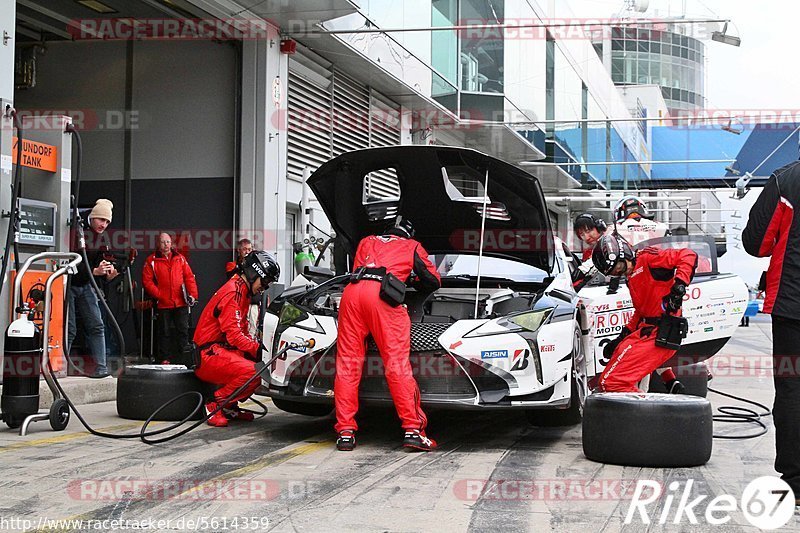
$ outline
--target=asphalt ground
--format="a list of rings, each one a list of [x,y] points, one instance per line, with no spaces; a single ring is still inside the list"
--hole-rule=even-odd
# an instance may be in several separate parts
[[[349,453],[335,451],[332,418],[313,418],[284,413],[268,402],[269,415],[252,423],[232,422],[228,428],[203,427],[167,443],[150,446],[136,440],[115,440],[90,436],[73,416],[65,432],[52,432],[46,422],[33,424],[26,438],[9,429],[0,429],[0,531],[172,530],[177,531],[438,531],[561,531],[565,532],[758,531],[739,509],[729,512],[730,521],[720,526],[709,525],[703,516],[705,504],[715,496],[731,494],[738,502],[746,485],[756,477],[774,475],[774,433],[771,417],[763,418],[769,433],[750,440],[715,440],[711,462],[696,468],[639,468],[605,465],[588,461],[582,453],[580,426],[556,429],[531,427],[522,414],[505,412],[430,412],[429,435],[439,441],[440,449],[430,453],[407,453],[401,446],[402,433],[393,411],[373,410],[361,416],[357,450]],[[713,387],[771,405],[773,392],[770,372],[771,323],[760,316],[747,328],[739,328],[723,352],[712,359]],[[639,480],[650,480],[665,488],[678,481],[673,504],[664,496],[647,508],[650,525],[637,513],[626,523],[634,487]],[[117,418],[115,401],[80,406],[82,414],[99,430],[136,434],[140,423]],[[678,499],[690,480],[691,497],[709,496],[694,508],[699,524],[692,524],[685,513],[673,524]],[[757,429],[749,425],[714,424],[717,432],[743,434]],[[781,530],[800,531],[797,512]],[[738,403],[710,393],[714,407]]]

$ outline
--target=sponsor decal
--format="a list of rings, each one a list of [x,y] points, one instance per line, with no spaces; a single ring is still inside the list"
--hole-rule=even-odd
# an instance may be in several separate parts
[[[489,350],[485,351],[481,351],[481,359],[491,359],[508,358],[508,350]]]
[[[738,313],[743,312],[742,308],[740,307],[736,307],[732,309],[733,314],[734,313]]]
[[[528,359],[530,352],[527,348],[522,350],[516,350],[513,357],[512,361],[512,365],[509,371],[523,371],[528,367],[529,363]]]
[[[547,345],[543,345],[540,347],[540,351],[543,352],[554,352],[555,350],[555,345],[553,344],[549,344]]]
[[[610,309],[610,304],[599,304],[595,306],[594,305],[594,310],[597,311],[606,311]]]
[[[460,340],[456,342],[451,344],[449,348],[451,351],[457,348],[462,345],[462,341]]]
[[[293,351],[301,353],[306,353],[307,349],[304,345],[300,347],[296,348],[291,348],[287,351]],[[279,351],[285,347],[287,343],[287,341],[283,340],[281,340],[279,344],[278,351]],[[305,342],[305,339],[300,339],[300,343]]]
[[[712,327],[708,327],[704,328],[703,332],[710,332],[714,330],[714,329],[713,325]]]

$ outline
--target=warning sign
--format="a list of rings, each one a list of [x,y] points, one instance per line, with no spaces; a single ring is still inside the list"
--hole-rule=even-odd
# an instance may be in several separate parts
[[[21,163],[24,166],[50,172],[56,172],[57,168],[57,151],[56,147],[42,143],[23,139],[23,147]],[[17,160],[18,141],[17,137],[13,137],[13,163],[16,164]]]

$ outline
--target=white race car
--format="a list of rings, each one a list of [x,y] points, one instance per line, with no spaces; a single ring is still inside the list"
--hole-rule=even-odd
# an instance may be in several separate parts
[[[580,422],[589,379],[603,369],[602,344],[617,334],[631,305],[624,285],[611,296],[604,285],[590,285],[576,294],[572,282],[573,257],[553,234],[544,196],[536,178],[516,167],[470,149],[433,146],[401,146],[348,152],[321,166],[308,181],[337,234],[339,250],[352,256],[361,237],[381,232],[398,213],[414,221],[417,239],[426,247],[442,278],[442,288],[431,294],[408,290],[405,304],[411,317],[411,362],[425,405],[454,408],[524,409],[536,424],[567,424]],[[290,288],[271,304],[275,315],[267,314],[263,326],[264,344],[271,349],[262,355],[265,360],[286,344],[315,339],[311,350],[290,350],[271,366],[262,383],[278,408],[311,416],[329,413],[333,406],[338,304],[349,276],[318,273],[309,274],[317,283]],[[686,310],[693,326],[685,347],[690,353],[694,345],[706,347],[703,358],[712,355],[727,341],[743,312],[746,288],[738,277],[711,275],[690,285]],[[379,353],[370,339],[359,396],[366,401],[391,401]],[[396,176],[400,192],[399,198],[373,198],[370,193],[375,175]],[[346,273],[352,264],[339,264],[337,270]]]

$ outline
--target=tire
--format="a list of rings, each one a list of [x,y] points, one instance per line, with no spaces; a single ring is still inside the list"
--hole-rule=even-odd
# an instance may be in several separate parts
[[[526,418],[531,425],[542,427],[560,427],[571,426],[581,423],[586,399],[588,394],[587,361],[583,350],[580,331],[576,328],[573,337],[573,349],[572,354],[573,366],[571,378],[571,391],[570,404],[568,408],[559,410],[554,409],[546,410],[529,410],[525,412]]]
[[[195,375],[193,370],[182,368],[173,368],[163,365],[133,365],[125,368],[117,381],[117,414],[123,418],[137,420],[146,420],[160,407],[179,395],[194,391],[199,392],[206,398],[210,398],[217,387],[201,381]],[[161,411],[154,420],[167,421],[180,421],[189,415],[196,407],[199,400],[196,395],[187,395]],[[202,408],[192,416],[191,420],[201,420],[205,414]]]
[[[587,397],[582,429],[583,454],[590,460],[602,463],[628,466],[666,468],[699,466],[704,464],[711,458],[713,429],[711,404],[707,399],[686,395],[623,393],[597,393]]]
[[[51,405],[49,412],[49,420],[51,427],[54,431],[63,431],[68,425],[70,417],[70,411],[68,403],[63,399],[56,399]]]
[[[328,416],[333,410],[333,406],[325,404],[301,402],[277,398],[272,398],[274,405],[283,411],[290,413],[316,417],[321,417]]]
[[[674,371],[678,380],[683,384],[686,389],[686,394],[701,397],[707,397],[708,391],[708,372],[705,363],[697,363],[697,364],[674,367]],[[668,393],[662,379],[654,372],[651,376],[649,389],[648,392],[655,393]]]

